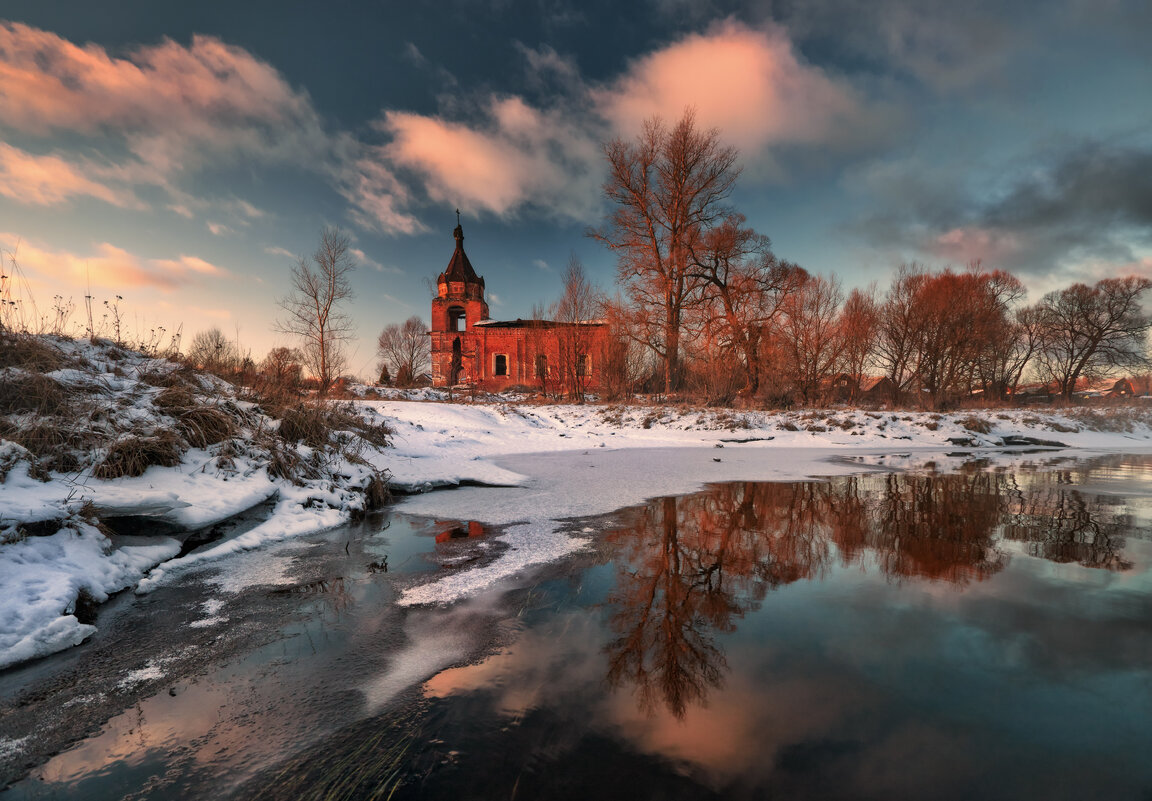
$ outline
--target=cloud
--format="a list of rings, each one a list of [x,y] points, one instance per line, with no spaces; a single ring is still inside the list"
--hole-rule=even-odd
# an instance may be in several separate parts
[[[211,233],[216,236],[222,236],[234,233],[234,230],[225,225],[214,222],[207,222],[206,224]]]
[[[394,274],[404,274],[404,271],[398,268],[384,265],[368,256],[363,250],[356,248],[350,248],[349,252],[357,261],[361,265],[369,267],[379,272]]]
[[[428,63],[426,58],[419,49],[413,42],[407,42],[403,49],[403,54],[406,60],[417,66],[423,66]]]
[[[1152,145],[1112,145],[1099,142],[1081,142],[1061,150],[986,166],[976,178],[962,170],[906,160],[873,166],[855,176],[850,183],[875,207],[884,209],[861,219],[855,229],[874,245],[908,249],[955,265],[979,258],[988,266],[1013,270],[1035,287],[1046,286],[1053,281],[1093,281],[1108,274],[1147,273],[1152,245],[1152,187],[1146,179],[1152,172]]]
[[[565,219],[585,220],[594,215],[598,194],[600,153],[597,141],[576,119],[561,110],[543,110],[532,107],[521,98],[491,96],[484,105],[481,118],[472,124],[405,112],[386,112],[378,127],[391,138],[381,152],[390,162],[419,177],[430,200],[453,205],[472,215],[484,210],[506,217],[530,205]]]
[[[646,119],[659,115],[667,121],[679,119],[686,107],[695,107],[700,125],[719,128],[724,141],[739,148],[748,157],[755,157],[772,145],[843,145],[857,138],[872,138],[881,124],[850,85],[832,78],[819,68],[801,62],[782,29],[757,30],[728,19],[702,34],[693,34],[633,62],[625,75],[610,86],[593,91],[595,103],[617,132],[634,136]]]
[[[772,4],[775,17],[800,41],[824,43],[832,40],[842,52],[880,72],[910,77],[940,94],[989,88],[1009,78],[1008,64],[1015,59],[1033,57],[1032,48],[1038,28],[1052,25],[1052,18],[1063,13],[1059,3],[1041,7],[987,0],[970,0],[966,3],[928,2],[909,4],[900,0],[808,0],[802,3]]]
[[[553,271],[549,264],[545,260],[541,259],[535,259],[532,263],[536,268],[542,271],[547,272],[551,272]]]
[[[0,245],[6,252],[13,253],[22,271],[31,277],[75,288],[91,286],[115,290],[151,286],[168,292],[206,277],[220,278],[228,275],[227,271],[198,257],[183,255],[175,259],[143,259],[108,242],[96,244],[92,253],[83,255],[61,250],[52,250],[40,244],[29,242],[12,233],[0,233]]]
[[[81,162],[74,162],[55,155],[35,155],[0,141],[0,194],[24,204],[47,206],[62,203],[76,197],[93,197],[117,206],[139,208],[139,202],[130,192],[113,188],[93,177],[94,167]]]
[[[327,141],[308,95],[293,89],[274,68],[243,50],[210,36],[196,35],[187,47],[171,40],[133,50],[117,58],[95,43],[80,47],[53,33],[19,23],[0,23],[0,118],[7,127],[36,135],[60,131],[93,134],[110,132],[125,136],[129,148],[142,161],[169,173],[184,168],[189,158],[206,150],[215,154],[243,152],[247,157],[274,159],[311,154]]]
[[[397,178],[388,164],[388,157],[383,146],[366,146],[359,157],[346,166],[339,180],[339,192],[352,206],[352,217],[361,226],[394,234],[414,234],[427,230],[416,216],[406,209],[412,197],[406,186]]]
[[[277,246],[268,246],[264,248],[264,252],[270,255],[280,256],[292,259],[296,259],[297,255],[284,248]]]
[[[328,135],[307,93],[292,88],[276,69],[241,48],[198,34],[186,45],[168,39],[113,55],[96,43],[79,46],[55,34],[20,23],[0,22],[0,130],[48,142],[53,139],[101,156],[100,164],[59,156],[33,156],[6,145],[1,155],[0,191],[21,202],[43,205],[84,194],[124,207],[140,207],[131,187],[158,187],[170,194],[170,210],[189,218],[208,205],[179,188],[188,174],[238,163],[302,165],[333,180],[356,145],[347,134]],[[259,219],[265,212],[236,198],[221,201],[242,219]]]

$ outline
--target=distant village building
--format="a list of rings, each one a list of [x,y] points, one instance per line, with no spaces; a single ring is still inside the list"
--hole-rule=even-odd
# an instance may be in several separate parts
[[[437,278],[437,296],[432,300],[431,331],[432,384],[436,386],[473,385],[487,391],[498,391],[514,387],[528,387],[551,393],[597,390],[601,383],[602,369],[601,360],[607,336],[607,326],[598,320],[567,323],[536,319],[507,321],[490,320],[483,277],[477,275],[464,251],[462,227],[458,224],[454,231],[455,249],[448,266]]]
[[[886,376],[858,376],[848,373],[840,373],[828,378],[825,387],[826,393],[833,401],[844,402],[853,401],[878,404],[892,402],[896,397],[895,384]]]

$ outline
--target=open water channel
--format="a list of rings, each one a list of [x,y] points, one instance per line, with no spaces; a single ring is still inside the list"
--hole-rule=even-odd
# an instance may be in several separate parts
[[[398,607],[402,587],[445,571],[482,568],[501,548],[494,533],[473,522],[421,520],[393,512],[301,542],[288,543],[201,569],[145,597],[121,596],[96,612],[99,634],[79,648],[0,675],[0,783],[11,783],[1,799],[446,799],[951,798],[1152,799],[1152,455],[1116,455],[1087,459],[1039,455],[1007,467],[979,460],[942,473],[931,466],[806,481],[725,483],[570,525],[588,538],[588,548],[451,607]]]

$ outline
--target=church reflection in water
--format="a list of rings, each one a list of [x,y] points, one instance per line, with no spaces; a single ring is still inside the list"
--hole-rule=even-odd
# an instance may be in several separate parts
[[[727,664],[715,634],[734,630],[739,619],[759,606],[770,590],[804,579],[820,579],[835,567],[855,565],[879,571],[890,581],[925,579],[961,587],[993,577],[1007,565],[1012,542],[1032,557],[1112,571],[1128,570],[1123,533],[1133,525],[1121,503],[1076,488],[1089,477],[1060,471],[1006,472],[975,465],[956,473],[888,473],[834,478],[825,482],[718,484],[691,496],[658,498],[628,513],[626,523],[609,534],[610,549],[617,567],[615,585],[608,598],[613,638],[607,647],[609,685],[634,687],[639,705],[653,712],[661,704],[678,717],[723,682]],[[1110,460],[1098,464],[1110,470]]]

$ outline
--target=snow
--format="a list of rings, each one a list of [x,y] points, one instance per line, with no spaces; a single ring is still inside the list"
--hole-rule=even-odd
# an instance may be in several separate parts
[[[94,526],[75,522],[49,536],[32,536],[4,545],[0,567],[0,668],[79,644],[94,632],[95,627],[80,622],[73,613],[76,599],[82,590],[98,602],[106,600],[110,594],[134,585],[149,567],[180,552],[180,543],[168,537],[158,538],[153,544],[125,546],[114,549],[108,538]]]

